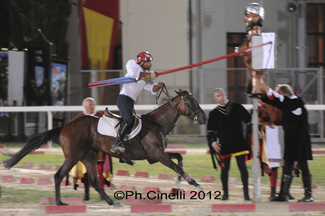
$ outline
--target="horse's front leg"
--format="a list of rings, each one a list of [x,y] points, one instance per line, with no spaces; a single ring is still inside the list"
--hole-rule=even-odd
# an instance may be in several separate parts
[[[178,175],[184,178],[190,185],[194,185],[197,190],[203,190],[203,187],[201,186],[192,178],[188,174],[184,172],[182,168],[175,164],[168,155],[167,153],[159,151],[154,155],[156,155],[156,159],[163,164],[168,167],[175,171]]]
[[[95,152],[95,150],[90,149],[87,154],[85,158],[82,161],[85,166],[86,166],[88,175],[89,177],[90,183],[92,186],[100,195],[109,205],[112,205],[116,207],[120,207],[122,205],[118,202],[114,201],[105,193],[104,189],[101,188],[99,184],[97,166],[97,152]]]
[[[167,153],[168,156],[172,159],[177,159],[178,163],[178,166],[183,170],[184,170],[183,159],[182,155],[178,153]],[[178,186],[176,187],[180,187],[181,183],[181,178],[183,177],[179,174],[178,173],[178,178],[175,182],[175,184]]]

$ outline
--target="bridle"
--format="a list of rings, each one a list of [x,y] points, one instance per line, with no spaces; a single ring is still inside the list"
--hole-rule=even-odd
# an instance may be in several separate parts
[[[203,111],[201,108],[196,111],[191,107],[190,102],[194,100],[186,100],[185,101],[186,97],[191,97],[191,94],[188,94],[184,96],[181,96],[181,100],[190,111],[193,118],[188,117],[190,116],[185,115],[185,113],[181,113],[177,107],[172,103],[171,96],[170,96],[166,86],[164,82],[163,85],[163,87],[159,89],[156,95],[156,104],[158,104],[158,99],[160,98],[162,91],[167,96],[170,103],[172,107],[178,111],[179,115],[183,115],[189,119],[195,122],[195,124],[198,120],[198,116],[201,111]],[[180,102],[179,104],[181,104]]]
[[[188,94],[184,96],[181,96],[181,100],[183,100],[183,102],[190,111],[192,116],[194,117],[192,119],[188,116],[183,113],[179,112],[183,115],[196,123],[197,123],[198,119],[198,116],[201,111],[204,111],[201,108],[199,109],[195,112],[193,108],[191,106],[190,101],[194,101],[192,100],[186,100],[185,101],[186,97],[191,97],[191,94]]]

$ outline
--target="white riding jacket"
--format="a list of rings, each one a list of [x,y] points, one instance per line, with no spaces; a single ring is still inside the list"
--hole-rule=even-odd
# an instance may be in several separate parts
[[[141,72],[149,73],[148,69],[144,72],[142,67],[135,62],[135,60],[129,60],[126,65],[127,72],[125,76],[126,77],[130,77],[137,80],[137,82],[123,84],[121,89],[120,91],[120,95],[124,95],[128,96],[134,100],[135,102],[137,98],[137,97],[142,91],[144,89],[151,92],[152,96],[156,94],[156,92],[153,92],[153,88],[156,84],[150,79],[141,78],[139,81],[140,73]]]

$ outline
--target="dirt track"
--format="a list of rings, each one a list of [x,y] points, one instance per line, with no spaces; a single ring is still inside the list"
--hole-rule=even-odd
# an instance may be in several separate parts
[[[243,197],[242,187],[241,183],[229,183],[230,193],[230,200],[226,201],[214,200],[206,197],[204,200],[190,200],[188,196],[182,200],[163,200],[163,204],[172,205],[172,213],[158,213],[161,215],[324,215],[324,212],[289,212],[289,203],[268,202],[269,190],[269,185],[261,185],[261,191],[262,203],[256,203],[256,212],[230,213],[212,212],[211,208],[213,204],[250,204],[253,202],[244,202]],[[26,189],[35,189],[35,187],[42,191],[53,191],[54,198],[54,190],[53,177],[55,170],[24,169],[20,168],[13,168],[10,170],[5,170],[0,166],[0,179],[4,176],[12,175],[17,181],[10,183],[1,183],[2,186]],[[132,176],[125,177],[114,175],[113,180],[114,185],[118,188],[122,185],[133,185],[138,192],[142,192],[144,188],[148,186],[153,187],[158,187],[162,193],[167,193],[176,186],[173,180],[161,180],[154,176],[150,176],[150,178],[139,178]],[[140,214],[131,213],[130,209],[130,205],[124,205],[119,208],[109,206],[103,201],[99,200],[99,195],[91,195],[92,202],[83,202],[87,207],[87,213],[79,213],[78,215],[105,215],[109,214],[120,215],[144,215]],[[44,206],[40,204],[30,205],[1,204],[0,209],[0,215],[45,215]],[[205,193],[217,191],[222,191],[221,182],[218,180],[215,182],[199,182],[204,188]],[[325,188],[319,187],[312,192],[314,192],[315,203],[325,203]],[[297,186],[292,186],[290,191],[293,196],[297,198],[302,198],[303,193],[303,189]],[[22,177],[26,177],[26,173],[36,181],[32,184],[20,184],[18,180]],[[41,178],[51,178],[52,184],[46,185],[38,185],[37,182],[40,177]],[[72,186],[61,186],[61,191],[75,193]],[[189,185],[183,181],[180,188],[186,190],[194,190],[194,187]],[[60,149],[47,149],[46,152],[56,153],[60,153]],[[111,190],[105,189],[108,195],[113,197],[113,193],[117,190]],[[253,188],[250,184],[250,195],[253,199]],[[59,215],[76,215],[75,213],[65,213]],[[83,193],[83,189],[79,188],[77,193]],[[148,215],[158,215],[157,213],[148,213]],[[6,194],[2,194],[2,199],[5,199]],[[289,202],[296,203],[297,199]],[[195,153],[202,152],[195,149]],[[91,193],[95,190],[91,188]],[[219,179],[216,175],[216,179]]]

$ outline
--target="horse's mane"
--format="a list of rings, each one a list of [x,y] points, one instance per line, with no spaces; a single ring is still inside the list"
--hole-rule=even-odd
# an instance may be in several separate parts
[[[166,102],[165,103],[159,106],[153,110],[145,114],[142,115],[145,116],[149,115],[153,112],[154,112],[159,109],[165,106],[169,103],[169,100],[172,100],[178,96],[177,94],[175,97],[174,95],[174,97],[170,99],[166,98],[162,98],[162,101]]]

